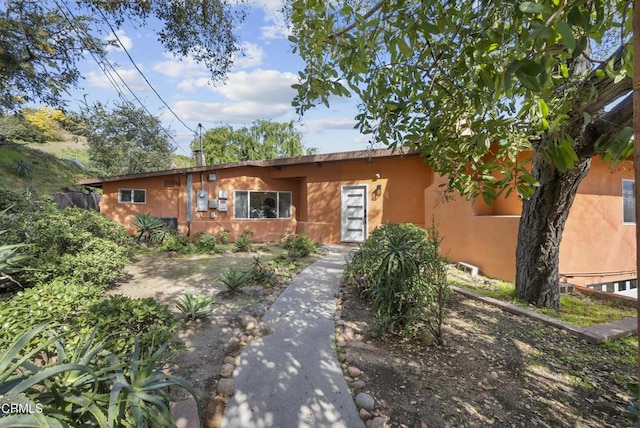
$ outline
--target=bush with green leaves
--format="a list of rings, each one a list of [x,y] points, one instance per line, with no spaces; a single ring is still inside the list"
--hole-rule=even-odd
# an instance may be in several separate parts
[[[6,214],[19,214],[33,211],[37,205],[36,200],[39,200],[39,195],[32,190],[8,188],[0,187],[0,210],[6,210]]]
[[[217,241],[216,237],[205,232],[201,232],[194,235],[193,240],[194,244],[198,253],[212,253],[216,251],[216,247]]]
[[[306,233],[303,232],[299,234],[284,234],[282,242],[284,247],[288,252],[289,257],[294,258],[303,258],[308,256],[316,251],[317,245],[310,239]]]
[[[345,270],[345,280],[358,288],[365,299],[370,303],[378,318],[381,328],[388,330],[408,333],[423,325],[433,337],[437,344],[443,343],[442,333],[441,329],[450,292],[446,279],[446,261],[439,253],[440,238],[435,224],[427,231],[411,224],[387,224],[374,231],[355,254]]]
[[[108,339],[109,351],[119,356],[131,355],[134,350],[134,336],[143,347],[151,347],[163,343],[171,343],[175,350],[179,348],[178,343],[173,341],[173,333],[177,327],[175,319],[167,306],[159,303],[152,298],[135,299],[120,295],[113,295],[88,307],[83,315],[70,321],[72,329],[83,332],[96,328],[96,337],[101,340]]]
[[[208,317],[211,313],[211,303],[213,302],[213,298],[200,294],[195,295],[190,293],[186,293],[174,302],[176,306],[181,313],[183,319],[187,322],[194,320]]]
[[[172,252],[176,252],[180,254],[189,254],[194,252],[196,248],[193,244],[191,244],[186,236],[171,235],[157,248],[162,251]]]
[[[227,292],[230,294],[234,294],[239,292],[242,288],[246,286],[251,278],[251,271],[238,271],[233,267],[229,267],[221,272],[219,279],[227,288]]]
[[[274,269],[262,262],[262,261],[258,255],[254,259],[254,263],[252,267],[251,274],[251,280],[256,283],[261,285],[270,287],[275,285],[278,281],[276,273]]]
[[[42,130],[28,121],[21,115],[7,115],[5,116],[0,116],[0,133],[9,139],[22,141],[26,142],[43,143],[47,140]]]
[[[131,426],[166,427],[175,425],[169,406],[169,388],[183,388],[197,400],[196,391],[181,378],[167,374],[168,363],[173,355],[166,344],[157,344],[147,348],[134,338],[133,352],[125,359],[120,358],[109,351],[105,341],[97,340],[95,330],[75,338],[70,346],[70,334],[64,334],[48,329],[49,325],[43,323],[32,328],[24,330],[5,346],[0,347],[0,404],[21,404],[41,411],[3,415],[2,426],[98,426],[102,427]]]
[[[90,238],[83,245],[77,254],[66,254],[56,259],[54,264],[48,267],[47,271],[51,273],[54,277],[76,282],[82,284],[92,284],[104,287],[111,287],[124,269],[129,260],[127,249],[105,239],[99,238]]]
[[[218,242],[222,244],[227,244],[230,232],[226,229],[221,229],[221,230],[217,232],[215,236]]]
[[[40,323],[53,319],[60,325],[68,325],[76,318],[84,316],[89,307],[101,301],[104,295],[102,287],[91,285],[81,285],[68,282],[59,278],[46,283],[29,288],[18,292],[10,299],[0,301],[0,319],[2,323],[0,330],[0,343],[10,341],[17,336],[19,332],[31,329]]]

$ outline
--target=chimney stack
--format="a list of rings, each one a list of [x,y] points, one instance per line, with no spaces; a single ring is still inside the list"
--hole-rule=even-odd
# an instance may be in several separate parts
[[[194,154],[196,162],[196,164],[198,167],[203,166],[205,166],[205,161],[204,154],[202,150],[194,150]]]

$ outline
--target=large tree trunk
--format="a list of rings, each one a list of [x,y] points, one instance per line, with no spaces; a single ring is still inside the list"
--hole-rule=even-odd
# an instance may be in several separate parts
[[[533,159],[532,172],[539,182],[539,186],[530,199],[523,201],[523,210],[519,226],[516,254],[516,289],[520,297],[537,306],[557,308],[559,304],[559,273],[558,269],[560,245],[563,232],[568,215],[579,185],[590,169],[590,158],[581,161],[568,171],[562,173],[552,164],[544,160],[537,149]]]

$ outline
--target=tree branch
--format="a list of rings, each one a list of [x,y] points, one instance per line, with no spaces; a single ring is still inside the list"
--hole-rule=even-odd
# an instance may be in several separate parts
[[[380,0],[367,12],[362,16],[362,19],[366,20],[380,9],[384,3],[385,0]],[[353,22],[353,23],[349,25],[340,31],[329,35],[328,39],[337,38],[355,28],[357,22]]]

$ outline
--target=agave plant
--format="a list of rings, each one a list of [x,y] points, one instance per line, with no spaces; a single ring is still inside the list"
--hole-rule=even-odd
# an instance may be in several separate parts
[[[17,285],[21,285],[13,278],[15,274],[33,269],[25,267],[21,264],[32,256],[20,253],[18,250],[28,245],[24,244],[13,244],[11,245],[0,245],[0,286],[4,283],[11,282]],[[6,232],[7,231],[0,231],[0,235]]]
[[[0,425],[20,427],[30,426],[39,427],[88,426],[112,427],[117,426],[147,426],[153,428],[176,426],[169,409],[169,388],[177,386],[186,390],[196,399],[198,393],[182,379],[166,373],[167,363],[169,359],[167,343],[148,349],[142,349],[136,336],[133,355],[130,360],[122,361],[105,349],[105,342],[94,343],[95,331],[79,338],[72,350],[68,351],[61,336],[49,329],[46,322],[32,329],[17,336],[15,341],[5,350],[0,352],[0,403],[3,411],[9,410],[9,414],[3,415]]]
[[[154,236],[158,234],[160,230],[164,229],[164,225],[161,219],[149,213],[142,213],[135,216],[134,220],[132,222],[132,226],[136,228],[138,241],[139,241],[145,236],[151,241],[153,240]]]
[[[197,400],[198,394],[184,379],[166,373],[166,369],[167,343],[163,344],[149,356],[144,356],[141,348],[136,338],[134,351],[130,365],[126,372],[121,365],[116,365],[113,374],[113,383],[110,394],[108,410],[108,426],[145,426],[145,424],[151,428],[160,428],[176,426],[171,414],[169,406],[169,388],[177,386],[186,390]]]
[[[178,299],[175,300],[176,307],[180,310],[185,321],[193,320],[207,317],[211,312],[211,304],[214,300],[211,298],[201,294],[194,295],[190,293],[186,293]]]
[[[220,281],[227,286],[227,293],[234,294],[240,291],[240,289],[247,285],[249,280],[251,277],[251,271],[241,272],[232,267],[230,267],[220,273]]]

